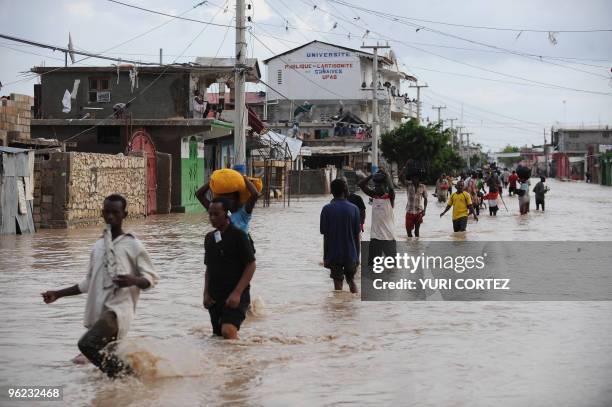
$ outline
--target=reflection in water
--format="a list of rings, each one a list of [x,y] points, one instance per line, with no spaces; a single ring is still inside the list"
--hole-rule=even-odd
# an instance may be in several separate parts
[[[320,210],[330,197],[304,197],[292,200],[291,207],[256,208],[251,231],[257,246],[258,263],[252,289],[253,311],[241,329],[239,341],[230,343],[212,337],[208,315],[202,307],[203,271],[203,235],[210,229],[204,214],[156,216],[127,225],[147,246],[163,278],[155,289],[142,294],[137,315],[127,339],[119,345],[121,354],[136,364],[139,377],[111,382],[90,365],[76,366],[69,361],[77,353],[76,342],[85,329],[81,326],[85,296],[62,299],[49,306],[42,305],[40,291],[71,285],[83,278],[92,245],[100,235],[100,227],[77,230],[44,230],[32,236],[0,236],[0,385],[31,384],[64,385],[65,405],[124,406],[271,405],[328,405],[337,403],[422,405],[611,405],[612,395],[612,344],[608,339],[612,331],[610,302],[526,303],[363,302],[347,292],[333,292],[329,272],[321,267],[322,243],[318,228]],[[547,212],[519,217],[516,198],[504,197],[510,213],[501,208],[496,219],[483,214],[478,222],[470,221],[466,234],[453,234],[450,216],[438,218],[444,207],[431,199],[419,240],[612,240],[612,190],[600,186],[549,181],[551,191],[547,196]],[[406,193],[400,191],[395,211],[397,239],[404,239],[403,214]]]

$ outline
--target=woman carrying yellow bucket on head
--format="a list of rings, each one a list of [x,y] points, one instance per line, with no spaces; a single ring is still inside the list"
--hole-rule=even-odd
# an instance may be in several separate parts
[[[249,178],[232,169],[221,169],[213,172],[209,181],[196,191],[196,197],[204,207],[208,210],[210,203],[207,194],[210,189],[213,193],[214,197],[227,197],[230,201],[231,222],[234,226],[242,230],[247,234],[249,233],[249,226],[253,210],[262,189],[262,183],[260,178]]]

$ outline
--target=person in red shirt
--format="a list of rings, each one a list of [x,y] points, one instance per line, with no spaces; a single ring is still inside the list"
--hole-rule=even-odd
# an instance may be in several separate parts
[[[516,172],[517,171],[512,171],[512,173],[509,178],[509,196],[511,196],[516,193],[517,189],[517,182],[519,177],[518,176]]]

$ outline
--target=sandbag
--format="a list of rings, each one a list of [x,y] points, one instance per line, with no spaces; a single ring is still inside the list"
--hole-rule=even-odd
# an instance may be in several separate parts
[[[213,172],[210,178],[210,188],[215,196],[222,194],[227,194],[241,191],[245,189],[245,183],[243,177],[239,172],[232,169],[221,169]]]
[[[214,197],[224,194],[238,192],[240,196],[239,200],[243,204],[249,199],[250,195],[245,183],[242,175],[238,172],[232,169],[221,169],[213,172],[210,179],[210,188]],[[263,184],[261,178],[247,177],[256,188],[258,192],[261,192],[263,188]]]
[[[249,177],[247,177],[252,184],[254,185],[258,192],[261,192],[263,188],[263,184],[261,178]],[[250,195],[250,193],[246,187],[246,184],[244,184],[244,188],[240,191],[240,202],[243,204],[249,199]]]

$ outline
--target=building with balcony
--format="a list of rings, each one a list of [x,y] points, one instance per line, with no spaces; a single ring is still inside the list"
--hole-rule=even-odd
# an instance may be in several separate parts
[[[416,102],[410,99],[404,90],[406,82],[416,82],[416,78],[400,71],[393,52],[378,56],[378,79],[376,84],[372,83],[373,54],[359,50],[318,41],[313,41],[263,61],[267,68],[267,82],[269,86],[264,106],[264,119],[272,129],[278,132],[303,139],[305,146],[314,147],[309,150],[310,164],[317,167],[332,165],[339,167],[356,165],[363,168],[370,161],[369,154],[372,114],[372,88],[377,87],[379,119],[381,133],[397,128],[404,120],[416,116]]]
[[[196,115],[194,111],[194,92],[198,92],[206,97],[208,88],[229,89],[228,102],[233,94],[234,58],[199,58],[193,63],[162,66],[136,66],[129,64],[101,67],[34,67],[31,71],[40,75],[41,85],[35,85],[34,117],[31,121],[32,137],[51,138],[63,142],[67,151],[74,151],[113,154],[144,150],[149,160],[150,208],[155,207],[157,159],[159,153],[171,156],[171,207],[173,211],[202,210],[194,194],[211,170],[233,164],[233,124],[225,120],[232,114],[221,97],[208,105],[207,114]],[[250,58],[247,62],[247,82],[257,82],[261,76],[257,60]]]

